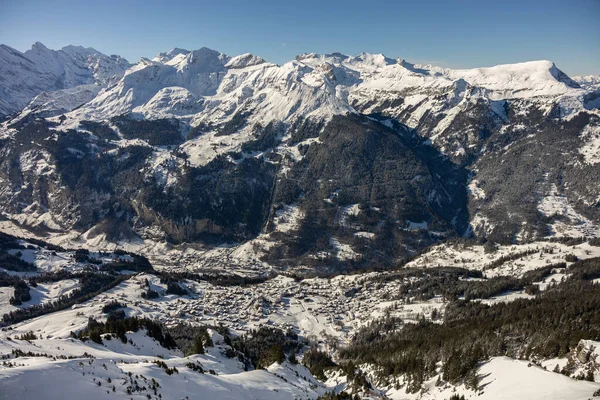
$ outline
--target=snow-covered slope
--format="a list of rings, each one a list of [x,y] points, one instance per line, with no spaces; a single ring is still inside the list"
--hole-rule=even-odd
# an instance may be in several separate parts
[[[69,108],[64,107],[66,102],[58,100],[51,108],[65,108],[69,110],[73,108],[72,104],[78,106],[90,100],[99,92],[100,88],[109,84],[114,79],[118,79],[130,65],[126,60],[118,56],[107,56],[91,48],[86,48],[79,46],[67,46],[59,50],[50,50],[37,41],[30,50],[22,53],[6,45],[0,45],[0,115],[6,115],[19,111],[29,103],[35,97],[41,95],[33,105],[38,105],[50,101],[51,93],[58,90],[69,89],[82,85],[95,85],[96,89],[86,86],[87,95],[80,94],[78,100],[72,99],[68,100]],[[65,96],[65,92],[56,94],[59,98]],[[84,92],[83,88],[78,92]]]
[[[207,398],[229,400],[248,399],[314,399],[326,390],[324,386],[316,381],[304,367],[287,363],[273,365],[267,369],[247,371],[240,367],[238,362],[225,357],[221,352],[226,346],[209,348],[206,354],[186,357],[165,349],[141,331],[127,334],[128,344],[123,344],[116,339],[106,340],[104,345],[70,339],[57,338],[30,341],[0,339],[0,354],[5,355],[17,350],[37,355],[14,358],[0,368],[0,399],[64,399],[68,387],[68,398],[105,399],[159,399],[202,399]],[[177,373],[168,374],[154,361],[162,361],[170,368],[177,368]],[[191,370],[190,364],[202,367],[207,373]]]
[[[391,59],[381,54],[362,53],[356,57],[337,53],[325,55],[305,54],[283,65],[274,65],[251,53],[233,57],[206,48],[190,51],[177,48],[151,59],[143,59],[128,70],[119,82],[70,114],[65,127],[72,127],[82,120],[103,120],[130,112],[140,118],[153,119],[175,117],[194,127],[200,127],[206,135],[197,141],[196,152],[186,148],[193,161],[205,163],[220,153],[207,156],[219,136],[233,128],[239,134],[226,140],[233,141],[224,150],[237,150],[242,143],[250,140],[253,127],[258,124],[265,126],[272,122],[291,124],[301,119],[311,118],[318,121],[328,121],[334,115],[359,112],[365,114],[383,114],[420,131],[422,135],[429,137],[445,154],[463,161],[482,147],[476,126],[465,126],[459,134],[456,130],[466,116],[484,112],[491,121],[506,128],[511,125],[509,114],[526,115],[532,107],[546,115],[552,112],[567,116],[588,108],[597,107],[595,98],[587,96],[589,90],[581,87],[549,61],[536,61],[483,68],[453,70],[429,65],[415,65],[401,59]]]
[[[520,99],[546,103],[549,110],[554,102],[561,102],[564,113],[569,114],[584,106],[584,95],[586,91],[549,61],[536,61],[482,68],[456,70],[426,65],[415,65],[401,59],[391,59],[381,54],[362,53],[356,57],[336,53],[324,55],[304,54],[283,65],[274,65],[251,53],[233,57],[205,48],[192,51],[175,48],[150,60],[144,58],[125,72],[129,64],[117,55],[109,57],[88,48],[69,46],[55,52],[36,42],[30,51],[21,53],[7,46],[0,47],[0,81],[3,91],[0,112],[7,113],[21,110],[31,99],[38,96],[30,106],[68,110],[87,103],[70,116],[76,120],[89,119],[104,120],[114,116],[132,112],[151,119],[173,116],[186,119],[193,127],[203,124],[218,126],[241,116],[250,122],[290,121],[315,115],[322,118],[354,111],[383,113],[398,118],[411,127],[420,126],[427,115],[438,112],[445,116],[430,129],[440,134],[462,110],[475,100],[482,99],[491,102]],[[96,88],[88,86],[75,91],[39,94],[94,83]],[[592,89],[596,77],[579,77],[584,87]],[[494,106],[500,118],[506,119],[501,104]],[[109,81],[115,83],[105,91]]]
[[[594,90],[596,89],[600,89],[600,75],[587,75],[585,76],[574,76],[572,79],[580,85],[581,87]]]
[[[229,122],[242,131],[256,123],[266,125],[271,121],[292,122],[300,118],[330,119],[332,115],[352,112],[381,113],[397,119],[411,127],[423,127],[431,132],[432,139],[447,130],[461,113],[482,101],[487,102],[498,119],[506,122],[507,117],[504,103],[508,100],[525,100],[548,112],[558,103],[566,116],[586,107],[586,91],[549,61],[537,61],[483,68],[455,70],[427,65],[415,65],[401,59],[391,59],[383,55],[362,53],[356,57],[336,53],[324,55],[304,54],[283,65],[270,64],[252,53],[233,57],[205,48],[192,51],[175,48],[150,60],[144,58],[125,72],[128,62],[116,56],[107,57],[92,49],[70,46],[54,52],[37,43],[23,54],[5,45],[0,52],[4,77],[3,88],[4,113],[20,110],[31,99],[38,95],[29,107],[47,111],[51,109],[66,110],[80,107],[70,115],[69,128],[78,121],[87,119],[102,120],[128,113],[151,119],[174,117],[183,119],[193,127],[200,126],[217,128]],[[39,94],[92,83],[74,90]],[[584,77],[581,82],[596,82],[590,77]]]
[[[315,70],[295,61],[279,66],[265,62],[262,58],[249,54],[231,57],[206,48],[190,52],[178,49],[157,56],[152,61],[145,59],[128,70],[119,83],[70,115],[77,120],[86,119],[101,120],[130,112],[152,119],[168,117],[184,118],[194,126],[202,124],[218,126],[242,116],[247,119],[249,125],[253,122],[267,123],[271,121],[289,121],[300,116],[308,117],[314,114],[325,116],[351,111],[350,107],[336,96],[335,86],[326,81],[320,70]]]
[[[68,47],[55,53],[38,45],[21,55],[4,47],[2,53],[21,69],[29,66],[36,79],[48,79],[60,70],[64,81],[77,86],[39,93],[20,114],[0,126],[0,136],[9,139],[0,170],[2,212],[11,219],[30,226],[84,232],[100,223],[123,227],[126,232],[114,231],[114,237],[140,236],[150,240],[195,241],[204,233],[245,242],[262,234],[276,237],[267,247],[296,239],[314,219],[306,216],[309,210],[318,210],[328,235],[311,256],[323,261],[333,253],[337,261],[348,263],[361,258],[360,246],[381,246],[377,239],[397,237],[397,243],[387,246],[408,255],[442,237],[473,234],[507,242],[577,234],[598,235],[597,194],[593,186],[598,124],[598,93],[576,83],[548,60],[472,69],[451,69],[415,64],[377,54],[304,54],[280,66],[248,53],[234,57],[206,48],[191,51],[177,48],[142,61],[123,71],[123,63],[109,64],[123,72],[112,76],[113,68],[84,68],[112,60],[87,49]],[[394,221],[403,238],[384,234],[385,220]],[[65,57],[80,61],[69,68],[63,66]],[[68,171],[86,171],[81,178]],[[83,85],[73,77],[87,77]],[[346,211],[353,207],[354,211],[349,221]],[[406,237],[420,237],[410,244]],[[23,85],[13,88],[26,93]]]
[[[562,96],[581,96],[584,91],[550,61],[539,61],[477,69],[455,70],[429,66],[413,65],[401,59],[393,60],[379,54],[363,54],[353,57],[337,53],[328,55],[306,54],[279,67],[253,55],[246,54],[231,58],[215,51],[203,48],[195,51],[176,49],[160,54],[151,61],[146,59],[131,68],[117,85],[75,113],[75,117],[101,119],[129,112],[139,113],[148,119],[172,115],[188,117],[194,126],[201,122],[219,124],[241,111],[252,114],[251,120],[266,122],[273,120],[283,121],[300,116],[306,117],[315,112],[324,116],[352,111],[355,106],[364,111],[375,111],[386,104],[381,97],[398,96],[404,97],[405,106],[417,105],[432,110],[431,100],[423,102],[426,96],[452,91],[457,98],[452,102],[458,104],[467,89],[480,88],[480,95],[493,101],[508,99],[554,98]],[[425,108],[417,113],[424,114]]]
[[[241,286],[221,286],[203,282],[186,281],[181,283],[194,292],[190,295],[165,294],[165,285],[158,276],[147,274],[134,275],[119,285],[83,303],[70,308],[14,324],[0,332],[0,398],[64,398],[64,386],[79,396],[88,398],[142,398],[147,394],[174,399],[204,395],[217,399],[313,399],[327,391],[348,390],[352,382],[335,371],[328,372],[326,382],[319,382],[301,365],[293,365],[287,362],[272,364],[264,370],[245,371],[244,366],[235,356],[227,355],[229,347],[223,337],[214,331],[209,331],[214,345],[207,346],[205,354],[185,356],[179,349],[166,349],[146,334],[145,329],[125,333],[126,343],[104,334],[102,343],[73,339],[70,334],[85,328],[91,318],[101,321],[107,319],[103,307],[115,301],[122,303],[126,315],[153,319],[174,326],[180,323],[209,326],[223,325],[236,334],[251,334],[250,328],[265,326],[292,330],[302,337],[317,341],[328,351],[346,345],[358,328],[385,315],[401,318],[407,325],[434,317],[433,310],[443,316],[448,302],[437,296],[427,301],[414,299],[407,302],[389,295],[400,292],[405,280],[392,278],[395,271],[365,273],[328,279],[317,278],[300,281],[281,276],[257,285]],[[477,366],[478,389],[468,388],[463,384],[440,383],[437,375],[424,382],[422,391],[410,392],[406,387],[372,379],[373,388],[369,391],[373,399],[413,399],[446,400],[456,393],[468,399],[586,399],[599,389],[596,358],[598,342],[585,340],[565,358],[542,360],[543,368],[527,358],[517,360],[503,356],[489,358]],[[552,370],[556,364],[563,366],[572,359],[574,373],[562,375]],[[544,252],[547,261],[566,254],[564,245],[556,244],[557,253]],[[520,260],[530,268],[548,264],[540,263],[537,255]],[[143,294],[148,286],[161,293],[157,299],[144,298]],[[579,373],[593,371],[592,381],[574,380]],[[170,374],[154,362],[162,361],[170,368],[177,368],[177,372]],[[514,300],[514,296],[502,295],[493,301],[507,302]],[[557,274],[551,274],[546,280],[557,283],[564,280]],[[588,247],[572,246],[586,257]],[[36,335],[36,339],[20,339],[29,332]],[[204,373],[190,368],[190,363],[203,368]],[[365,372],[374,372],[368,365],[360,365]],[[510,276],[512,267],[503,271]]]

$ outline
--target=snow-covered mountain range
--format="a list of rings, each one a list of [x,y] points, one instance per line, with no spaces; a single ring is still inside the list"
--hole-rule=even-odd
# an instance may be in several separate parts
[[[452,69],[416,64],[378,54],[303,54],[280,66],[248,53],[234,57],[207,48],[191,51],[177,48],[131,65],[120,56],[106,56],[93,49],[71,46],[55,51],[37,43],[25,53],[0,45],[0,398],[65,398],[65,390],[76,398],[194,399],[350,399],[587,399],[600,394],[600,288],[600,90],[598,76],[569,77],[548,60],[473,69]]]
[[[600,93],[590,77],[571,79],[548,60],[483,68],[456,70],[416,64],[378,54],[304,54],[280,66],[248,53],[233,57],[205,48],[192,51],[177,48],[131,65],[118,56],[105,56],[91,49],[69,46],[54,52],[37,43],[24,54],[2,46],[4,113],[17,111],[0,126],[0,132],[6,143],[2,151],[2,211],[6,217],[33,228],[80,232],[85,237],[103,236],[109,242],[135,237],[153,241],[216,243],[226,241],[252,244],[257,257],[276,264],[292,256],[301,265],[364,264],[367,260],[392,264],[444,238],[472,235],[506,243],[556,236],[598,235],[600,193],[592,183],[597,176]],[[267,251],[275,245],[280,253]]]
[[[202,124],[219,126],[244,112],[247,127],[257,122],[266,125],[271,121],[286,122],[308,117],[329,118],[333,115],[351,112],[372,113],[385,113],[400,119],[410,127],[418,127],[422,116],[429,113],[443,113],[447,116],[433,128],[440,133],[451,123],[460,106],[464,107],[480,98],[493,102],[500,102],[519,99],[534,99],[560,102],[562,113],[567,114],[579,108],[591,108],[595,106],[592,100],[584,99],[586,91],[549,61],[540,61],[467,70],[453,70],[431,66],[413,65],[401,59],[394,60],[379,54],[362,54],[358,56],[305,54],[281,66],[266,62],[259,57],[249,54],[233,57],[205,48],[194,51],[175,49],[149,60],[145,59],[128,70],[119,82],[72,114],[75,119],[104,119],[128,113],[151,119],[174,117],[185,119],[194,127]],[[442,105],[435,95],[445,97]],[[410,115],[403,118],[410,108]],[[498,108],[499,117],[504,113]]]
[[[589,75],[585,76],[577,76],[573,77],[573,80],[577,82],[581,87],[589,89],[599,89],[600,87],[600,75]]]
[[[124,58],[117,56],[107,56],[91,48],[86,48],[79,46],[67,46],[57,51],[46,48],[42,43],[36,42],[31,49],[23,53],[5,45],[0,45],[0,115],[11,114],[21,110],[31,102],[31,106],[39,107],[43,106],[53,111],[60,110],[70,110],[89,101],[99,93],[102,88],[119,79],[131,65]],[[45,104],[51,100],[53,104]]]

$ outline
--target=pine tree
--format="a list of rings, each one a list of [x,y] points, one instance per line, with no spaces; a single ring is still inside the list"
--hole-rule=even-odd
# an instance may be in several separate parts
[[[293,348],[292,348],[289,355],[288,360],[291,364],[295,364],[294,365],[298,363],[295,353],[295,349]]]
[[[103,343],[102,340],[100,333],[97,330],[93,329],[92,331],[91,329],[89,336],[90,340],[91,340],[96,343],[101,344]]]
[[[204,346],[203,343],[203,336],[201,335],[196,335],[191,349],[190,350],[189,355],[198,354],[204,354],[205,352]]]

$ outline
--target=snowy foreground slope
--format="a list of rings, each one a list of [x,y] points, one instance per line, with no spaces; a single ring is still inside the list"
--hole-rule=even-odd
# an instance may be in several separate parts
[[[127,334],[128,343],[123,344],[117,338],[109,339],[105,336],[102,344],[83,342],[69,337],[69,333],[85,327],[88,317],[103,318],[101,308],[113,298],[132,305],[126,309],[128,315],[138,314],[162,319],[171,312],[171,324],[182,314],[180,302],[187,299],[168,296],[155,304],[164,310],[152,310],[142,303],[152,304],[141,298],[138,284],[126,283],[74,309],[51,314],[15,325],[0,334],[0,354],[5,356],[0,368],[0,398],[49,399],[76,398],[145,398],[148,393],[155,399],[158,394],[164,399],[204,398],[209,396],[216,399],[314,399],[327,391],[344,389],[346,381],[333,375],[325,384],[318,381],[303,367],[286,362],[281,365],[273,364],[265,370],[245,371],[242,363],[223,354],[228,347],[218,333],[212,332],[213,347],[207,347],[207,354],[184,357],[180,351],[166,349],[142,331]],[[481,377],[480,390],[475,392],[462,386],[437,386],[435,377],[424,384],[425,391],[411,395],[395,389],[365,391],[362,398],[395,399],[448,399],[453,393],[463,394],[466,398],[501,399],[587,399],[600,387],[599,383],[577,381],[523,361],[500,357],[485,362],[477,369]],[[152,362],[157,360],[164,361],[169,368],[175,367],[179,372],[169,374],[161,367]],[[16,338],[31,331],[39,338],[27,341]],[[187,366],[190,362],[202,366],[204,373],[192,370]],[[299,327],[302,333],[306,326],[301,321]],[[270,317],[277,319],[279,311],[275,311]],[[141,276],[133,279],[138,282],[146,278]],[[23,352],[21,356],[15,357],[16,350]]]
[[[152,398],[175,399],[212,397],[218,399],[314,399],[331,391],[357,394],[363,399],[448,399],[456,393],[470,399],[589,399],[600,387],[599,342],[584,340],[558,358],[517,360],[507,357],[489,357],[477,365],[477,389],[465,383],[440,382],[442,367],[422,383],[418,391],[410,390],[403,375],[386,382],[377,371],[378,367],[368,363],[355,366],[370,384],[368,388],[349,378],[338,368],[327,369],[324,377],[317,379],[301,363],[312,345],[330,354],[351,344],[364,327],[386,318],[398,318],[406,329],[424,323],[441,324],[451,302],[439,295],[424,300],[417,293],[402,295],[440,265],[450,265],[458,256],[448,246],[434,249],[413,262],[424,263],[421,270],[406,269],[323,278],[297,279],[281,276],[248,285],[225,285],[205,280],[183,279],[178,282],[184,294],[171,294],[163,276],[151,271],[129,276],[116,286],[86,301],[66,309],[7,325],[0,332],[0,398],[103,398]],[[144,329],[125,333],[125,344],[115,335],[102,334],[102,343],[74,338],[74,334],[88,329],[90,318],[105,322],[110,314],[104,307],[117,301],[126,317],[147,318],[174,327],[182,324],[213,327],[223,324],[234,337],[243,337],[262,327],[290,330],[307,343],[297,354],[300,364],[274,363],[263,369],[248,368],[226,342],[226,338],[209,327],[210,343],[205,342],[205,353],[185,356],[181,349],[164,347]],[[564,259],[593,259],[600,256],[600,247],[576,241],[572,243],[545,243],[499,248],[492,253],[485,253],[482,245],[463,246],[461,265],[474,271],[471,278],[460,276],[457,282],[466,281],[474,284],[499,277],[524,277],[528,274],[552,266],[543,276],[532,281],[541,293],[551,293],[577,274],[574,261],[561,264]],[[90,268],[100,253],[91,252],[87,261],[64,263],[70,254],[59,250],[54,257],[42,246],[22,251],[21,257],[50,271],[82,271]],[[512,290],[473,300],[485,304],[504,304],[536,298],[528,290]],[[50,285],[41,283],[31,289],[33,299],[19,307],[26,309],[40,301],[33,293],[43,293],[51,287],[50,299],[59,300],[57,290],[73,287],[73,279],[69,278]],[[11,272],[12,275],[44,277],[41,272]],[[107,266],[115,257],[104,254]],[[147,297],[149,289],[157,293],[157,298]],[[590,375],[592,381],[578,380],[580,376]],[[32,246],[31,242],[23,241],[21,245]]]
[[[449,398],[453,393],[465,394],[465,398],[475,398],[485,400],[536,399],[564,399],[583,400],[591,398],[592,393],[600,387],[598,383],[575,381],[569,378],[542,369],[526,362],[503,357],[494,358],[480,366],[478,371],[483,377],[481,384],[485,388],[481,394],[473,396],[468,392],[460,389],[441,390],[435,387],[435,382],[430,382],[431,397],[425,396],[415,398]],[[389,398],[396,399],[406,399],[403,395],[396,396],[392,394]]]
[[[175,399],[201,399],[206,398],[223,399],[314,399],[324,390],[324,386],[313,380],[306,368],[289,364],[273,365],[266,370],[246,371],[234,362],[221,355],[218,348],[211,348],[206,355],[186,357],[165,354],[163,349],[152,348],[152,341],[143,335],[132,334],[127,337],[144,350],[136,352],[132,345],[121,346],[116,350],[97,345],[87,345],[68,339],[43,340],[21,343],[17,341],[2,341],[0,348],[3,353],[18,349],[25,352],[44,353],[44,357],[22,357],[18,359],[18,367],[0,370],[0,398],[5,399],[21,398],[26,399],[95,399],[146,398],[150,394],[152,398]],[[177,368],[178,372],[168,376],[161,367],[151,362],[162,359],[171,368]],[[201,373],[189,369],[186,364],[190,362],[211,370],[215,373]],[[51,356],[74,356],[74,359],[52,361]]]
[[[4,351],[14,348],[51,355],[76,355],[76,359],[51,361],[44,357],[24,357],[17,360],[22,366],[0,370],[0,399],[53,399],[78,398],[95,399],[146,398],[149,393],[153,399],[158,394],[164,399],[278,399],[313,399],[327,390],[325,386],[316,382],[304,368],[286,363],[272,366],[265,370],[245,372],[239,369],[224,366],[220,353],[185,358],[165,358],[166,365],[177,368],[179,372],[168,376],[162,368],[152,363],[156,357],[152,354],[133,356],[124,351],[118,352],[74,343],[67,339],[48,341],[41,340],[26,344],[0,344],[0,348]],[[503,358],[494,358],[480,367],[479,372],[486,377],[482,383],[486,388],[479,396],[462,389],[440,390],[431,382],[431,391],[423,396],[415,397],[391,391],[385,396],[371,394],[368,398],[407,399],[411,398],[432,399],[446,399],[456,393],[466,395],[465,398],[475,398],[489,400],[527,399],[536,400],[589,399],[594,391],[600,389],[600,384],[578,381],[532,366],[528,366],[527,362]],[[198,363],[215,369],[216,375],[195,372],[184,366],[189,362]],[[129,392],[126,388],[134,386],[132,378],[142,390]],[[85,352],[90,356],[80,357]]]

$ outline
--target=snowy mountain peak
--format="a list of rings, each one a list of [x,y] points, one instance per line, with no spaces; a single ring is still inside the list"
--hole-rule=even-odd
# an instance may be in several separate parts
[[[562,71],[556,67],[556,66],[553,62],[552,65],[550,69],[549,69],[551,74],[559,81],[572,88],[578,89],[582,87],[575,81]]]
[[[582,87],[591,90],[600,89],[600,75],[589,75],[585,76],[576,76],[572,77],[573,80]]]
[[[175,57],[181,54],[188,54],[189,52],[188,50],[179,48],[173,48],[167,52],[159,53],[157,56],[152,59],[153,61],[165,63],[169,61]]]
[[[35,88],[18,104],[26,104],[34,97],[45,91],[34,103],[38,109],[42,100],[44,110],[60,103],[62,111],[77,107],[77,118],[105,119],[125,113],[138,112],[148,118],[168,117],[185,115],[194,125],[200,121],[218,126],[237,115],[236,110],[244,109],[244,113],[257,121],[290,120],[316,112],[327,118],[336,113],[382,111],[381,107],[376,105],[383,94],[392,105],[398,97],[422,103],[418,96],[447,93],[455,102],[471,93],[494,100],[540,97],[552,98],[566,95],[576,99],[583,92],[579,85],[556,67],[553,62],[545,60],[470,69],[452,69],[426,65],[413,64],[402,58],[393,59],[382,54],[363,53],[353,56],[336,53],[327,54],[307,53],[297,56],[295,60],[280,66],[267,62],[261,57],[248,53],[233,57],[205,47],[192,51],[176,47],[151,59],[143,58],[134,66],[118,56],[106,56],[96,50],[79,46],[67,46],[58,51],[50,50],[39,42],[23,55],[5,46],[0,51],[0,57],[13,60],[4,64],[14,64],[16,70],[26,68],[28,60],[36,65],[36,79],[46,75],[49,82],[60,82],[54,87],[49,83]],[[77,102],[65,102],[65,93],[56,93],[62,99],[57,103],[49,92],[95,83],[100,89],[78,91]],[[574,111],[581,100],[568,101],[570,109]],[[0,102],[0,107],[8,108],[12,101],[8,98]],[[20,75],[15,72],[3,75]],[[365,110],[364,104],[372,104]],[[401,112],[389,109],[390,113]]]
[[[305,53],[298,55],[294,58],[298,61],[306,60],[309,59],[313,59],[321,57],[319,54],[315,53]]]
[[[224,66],[230,69],[243,68],[257,65],[265,63],[265,60],[258,56],[256,56],[250,53],[247,53],[231,58],[229,62]]]
[[[31,48],[23,53],[4,45],[0,49],[0,75],[4,78],[0,82],[0,115],[6,115],[22,110],[35,97],[45,92],[43,98],[50,102],[46,106],[51,108],[60,103],[62,108],[70,103],[62,100],[58,103],[52,102],[50,93],[70,89],[83,85],[95,85],[96,89],[92,90],[76,91],[86,96],[77,96],[77,101],[73,105],[78,106],[91,100],[102,88],[119,79],[130,65],[124,58],[117,56],[107,56],[94,49],[80,46],[66,46],[60,50],[53,50],[48,48],[40,42],[35,42]],[[64,98],[64,93],[58,93],[57,96]]]
[[[72,45],[67,45],[62,48],[61,51],[74,56],[76,55],[79,56],[87,57],[97,55],[104,55],[101,53],[94,48]]]
[[[31,46],[31,50],[34,51],[44,51],[49,50],[45,45],[38,41]]]
[[[361,61],[364,63],[375,66],[382,67],[389,65],[396,64],[396,60],[388,57],[380,53],[378,54],[374,54],[362,52],[355,59]]]
[[[200,73],[215,72],[224,70],[224,65],[229,61],[230,57],[217,51],[204,47],[191,51],[175,49],[168,53],[163,53],[153,59],[153,61],[174,67],[179,71],[188,70],[192,70],[196,73]]]
[[[413,64],[401,58],[393,59],[381,54],[362,53],[352,56],[336,53],[327,54],[305,53],[280,66],[266,62],[261,57],[248,53],[232,57],[218,51],[203,47],[192,51],[176,48],[158,55],[151,60],[145,59],[128,69],[120,81],[75,111],[72,118],[101,120],[128,113],[137,113],[146,118],[183,118],[192,125],[221,126],[244,115],[247,128],[272,121],[291,121],[309,116],[328,119],[337,114],[354,113],[386,112],[393,115],[413,109],[413,101],[420,110],[417,114],[428,112],[435,100],[423,102],[423,96],[444,95],[452,103],[445,107],[459,107],[461,100],[475,101],[482,97],[492,101],[541,97],[553,102],[560,96],[570,96],[568,101],[569,113],[582,105],[582,89],[551,62],[546,60],[471,69],[453,69]],[[441,123],[440,130],[453,119],[453,111]],[[408,120],[407,125],[416,127],[416,123]]]

